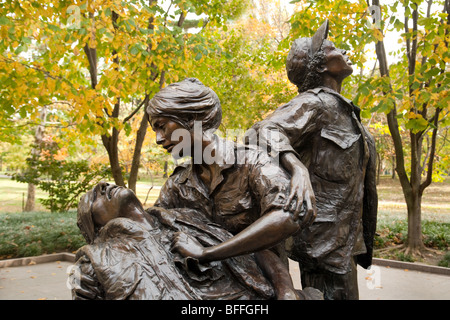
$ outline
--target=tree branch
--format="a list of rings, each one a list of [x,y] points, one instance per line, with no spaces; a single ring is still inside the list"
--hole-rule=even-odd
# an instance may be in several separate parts
[[[186,15],[185,11],[182,11],[182,12],[177,23],[178,28],[179,27],[183,27],[182,26],[185,20],[186,16]]]
[[[116,103],[114,105],[113,111],[111,116],[115,118],[118,118],[120,111],[120,95],[117,99]],[[116,50],[112,50],[113,57],[113,61],[114,67],[118,72],[119,68],[119,59],[118,54]],[[117,20],[119,16],[115,11],[112,11],[112,21],[113,27],[115,31],[116,32],[118,28],[117,24]]]
[[[149,96],[150,95],[146,94],[143,100],[133,112],[125,118],[124,118],[122,122],[125,123],[129,120],[140,110],[143,105],[147,103],[149,99]]]
[[[97,67],[97,52],[96,48],[91,48],[89,47],[89,43],[86,43],[83,49],[87,57],[89,64],[89,70],[91,81],[91,85],[92,89],[95,89],[98,83],[98,79],[97,78],[98,74]],[[89,12],[89,17],[92,21],[93,24],[94,22],[94,16],[92,12]],[[92,34],[91,35],[92,39],[95,39],[95,30],[90,33]]]
[[[418,34],[417,35],[418,27],[418,7],[417,3],[412,3],[415,7],[413,10],[412,16],[413,20],[412,43],[410,55],[409,73],[410,75],[414,74],[415,70],[416,60],[417,54]]]
[[[420,187],[419,191],[421,195],[427,186],[428,187],[431,184],[432,180],[433,166],[436,148],[437,139],[438,125],[439,114],[441,109],[440,108],[436,108],[436,115],[437,115],[434,120],[434,128],[432,133],[431,142],[430,157],[428,162],[427,171],[427,175],[425,180],[420,186]]]
[[[67,83],[72,87],[73,87],[72,83],[68,80],[60,76],[57,76],[51,75],[49,71],[45,70],[42,69],[35,66],[29,65],[23,62],[15,60],[11,58],[3,57],[5,56],[0,56],[1,59],[8,63],[18,63],[22,65],[27,68],[35,70],[44,74],[45,76],[55,80],[59,80],[63,81]]]

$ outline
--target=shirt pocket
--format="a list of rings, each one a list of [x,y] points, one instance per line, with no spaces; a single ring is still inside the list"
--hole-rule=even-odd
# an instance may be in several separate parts
[[[327,139],[331,141],[337,145],[342,149],[348,149],[357,141],[358,141],[361,136],[361,134],[356,134],[349,131],[334,127],[331,127],[327,128],[323,128],[321,131],[321,137]]]
[[[359,145],[357,142],[361,139],[361,134],[357,134],[340,127],[328,127],[322,129],[320,142],[316,151],[315,163],[315,167],[314,171],[317,176],[329,181],[346,183],[354,177],[355,177],[356,170],[359,170],[360,155]]]

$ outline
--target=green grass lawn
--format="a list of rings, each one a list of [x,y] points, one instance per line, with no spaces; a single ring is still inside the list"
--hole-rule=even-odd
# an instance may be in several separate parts
[[[398,179],[392,179],[389,177],[382,177],[377,188],[379,200],[379,217],[383,220],[390,220],[405,219],[407,210],[406,205],[399,181]],[[422,219],[443,222],[450,222],[450,178],[446,178],[444,182],[436,183],[432,183],[425,191],[422,200]]]
[[[19,212],[23,211],[24,204],[26,203],[27,191],[27,184],[18,182],[7,178],[0,178],[0,213],[5,212]],[[145,206],[149,206],[153,204],[159,195],[159,188],[164,182],[166,180],[160,177],[155,177],[153,183],[148,179],[140,181],[137,184],[136,196],[137,196]],[[39,199],[45,199],[48,197],[46,192],[36,188],[36,192],[35,211],[49,211],[40,203]]]
[[[0,212],[21,212],[26,202],[27,192],[27,184],[17,182],[8,178],[0,178]],[[39,198],[47,198],[47,194],[39,189],[36,189],[36,210],[39,211],[45,211],[45,207],[37,200]]]
[[[76,225],[76,211],[72,210],[66,213],[51,213],[36,201],[36,212],[22,213],[22,199],[27,190],[27,185],[4,178],[0,178],[0,259],[30,256],[58,252],[74,252],[85,243]],[[377,228],[378,235],[375,239],[376,250],[399,244],[403,242],[407,233],[406,207],[401,189],[398,181],[383,176],[378,186],[379,202],[379,210]],[[439,250],[442,256],[447,252],[450,241],[450,177],[441,183],[433,183],[426,191],[423,198],[422,213],[424,241],[427,247]],[[150,207],[159,195],[159,186],[165,181],[159,176],[154,182],[144,207]],[[139,181],[137,187],[137,195],[143,204],[152,185],[151,181]],[[395,254],[388,257],[408,261],[410,257],[397,256]],[[45,193],[37,189],[35,198],[46,197]],[[447,267],[450,257],[447,257]]]

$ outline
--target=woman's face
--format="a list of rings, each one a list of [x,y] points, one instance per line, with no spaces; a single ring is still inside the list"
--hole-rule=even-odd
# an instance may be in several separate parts
[[[141,205],[138,199],[132,190],[112,184],[101,182],[90,192],[89,196],[91,205],[91,212],[93,221],[95,225],[100,227],[105,225],[109,220],[119,217],[125,217],[127,214],[127,210],[130,210],[134,207]]]
[[[158,116],[160,117],[152,117],[150,123],[152,128],[156,134],[156,143],[160,145],[170,153],[171,153],[175,146],[183,141],[183,135],[178,134],[174,135],[174,131],[180,129],[186,131],[186,135],[189,132],[182,126],[178,123],[173,121],[170,118]]]
[[[326,55],[325,64],[326,70],[331,76],[342,79],[352,74],[353,70],[351,61],[350,61],[348,56],[346,55],[346,51],[342,49],[337,49],[331,41],[325,40],[323,44],[322,48]]]

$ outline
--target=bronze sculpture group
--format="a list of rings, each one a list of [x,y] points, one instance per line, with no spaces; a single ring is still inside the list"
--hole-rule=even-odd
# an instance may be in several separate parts
[[[377,198],[375,183],[375,148],[373,139],[360,120],[358,108],[340,94],[342,81],[353,72],[345,50],[336,49],[327,39],[329,22],[325,22],[312,38],[300,38],[295,41],[287,58],[286,68],[289,80],[298,87],[299,95],[253,126],[244,145],[219,138],[214,133],[220,124],[222,115],[220,102],[215,92],[192,77],[165,87],[151,99],[146,111],[157,142],[175,157],[188,156],[191,161],[177,167],[164,185],[154,206],[145,210],[135,195],[128,189],[102,182],[80,199],[78,210],[78,224],[88,244],[77,252],[77,284],[73,289],[73,298],[79,299],[358,299],[356,264],[366,268],[371,265],[373,242],[376,224]],[[299,263],[303,290],[295,290],[287,266],[287,257]]]

